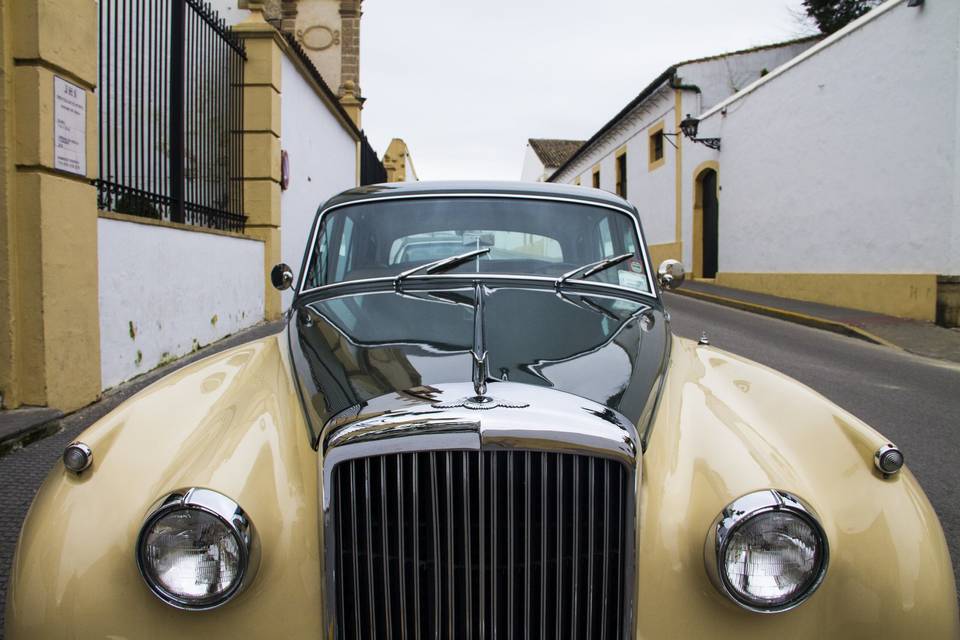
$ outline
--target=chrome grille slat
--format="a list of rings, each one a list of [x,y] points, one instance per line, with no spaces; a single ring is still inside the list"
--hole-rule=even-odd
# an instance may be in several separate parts
[[[556,637],[561,638],[561,629],[560,616],[564,610],[563,605],[564,596],[563,581],[563,570],[564,556],[563,533],[564,514],[563,505],[563,467],[564,455],[557,453],[556,458],[557,480],[556,487],[557,512],[558,516],[556,520],[557,542],[556,564],[557,584],[556,594],[557,598],[556,607],[557,616],[556,629]]]
[[[370,458],[364,458],[364,464],[365,468],[364,481],[365,513],[365,518],[367,563],[368,579],[367,588],[369,600],[368,605],[372,612],[374,602],[376,602],[375,591],[374,572],[373,567],[374,559],[372,542],[373,538],[372,529],[371,498],[370,478],[371,474],[370,463]],[[373,635],[377,637],[377,625],[376,614],[369,616],[373,630]]]
[[[343,460],[331,473],[332,544],[335,632],[336,639],[474,637],[529,638],[535,640],[559,638],[623,638],[624,626],[626,561],[632,557],[625,523],[632,521],[631,472],[617,461],[584,455],[533,451],[438,451],[395,453]]]
[[[454,487],[452,479],[453,453],[447,450],[445,457],[446,501],[447,510],[446,521],[447,557],[446,561],[447,569],[447,580],[448,621],[447,625],[450,638],[454,637],[455,603],[455,586],[454,575],[456,564],[454,552],[454,543],[455,531],[453,505],[453,497]]]
[[[404,521],[404,493],[403,462],[405,454],[396,455],[396,486],[401,489],[397,492],[397,509],[398,559],[400,583],[399,593],[400,603],[401,638],[405,639],[407,636],[406,599],[407,586],[405,565],[406,561],[406,552],[404,532],[405,528]]]
[[[413,500],[413,508],[411,520],[411,527],[415,533],[412,543],[414,551],[414,563],[413,567],[414,573],[415,617],[416,623],[414,637],[421,638],[421,612],[422,608],[421,604],[420,557],[419,553],[420,543],[419,530],[419,493],[418,454],[411,454],[412,460]]]
[[[549,499],[547,485],[547,453],[545,453],[540,455],[541,481],[541,564],[540,593],[541,597],[540,608],[540,621],[541,637],[547,637],[546,611],[547,601],[547,551],[548,543],[547,536],[548,532],[547,525],[548,518],[547,513]]]
[[[572,538],[573,546],[571,558],[572,562],[571,590],[572,596],[571,619],[571,629],[572,637],[579,638],[578,629],[578,602],[580,593],[579,582],[579,565],[580,551],[579,547],[580,535],[580,524],[581,520],[580,509],[581,496],[580,491],[580,458],[573,458],[573,501]]]
[[[602,559],[602,584],[601,607],[601,620],[607,620],[607,599],[610,558],[609,543],[609,518],[604,518],[603,530],[602,534],[603,538],[602,546],[603,550]],[[609,503],[610,492],[609,473],[610,461],[604,460],[603,467],[604,503]],[[601,626],[601,640],[606,637],[606,624]]]
[[[472,601],[472,554],[473,548],[471,542],[471,519],[472,503],[471,499],[469,459],[465,452],[460,452],[460,457],[462,464],[462,480],[464,491],[465,508],[463,508],[465,541],[464,552],[464,559],[466,594],[465,602],[467,627],[466,632],[468,640],[472,640],[473,630]]]
[[[587,531],[587,628],[589,629],[593,619],[593,558],[594,554],[593,537],[593,532],[596,527],[589,527]],[[595,459],[591,457],[587,462],[587,513],[595,513],[593,507],[593,494],[594,490],[593,477],[594,468],[593,464]]]
[[[430,468],[431,506],[431,519],[433,526],[432,549],[434,562],[433,566],[434,582],[433,598],[434,624],[434,637],[440,638],[442,613],[440,602],[442,591],[442,581],[441,576],[442,570],[440,550],[441,546],[440,533],[440,521],[436,461],[436,452],[429,452]]]
[[[514,481],[515,476],[514,461],[514,453],[511,451],[506,453],[507,457],[507,502],[508,506],[507,519],[508,524],[506,533],[507,539],[507,563],[505,569],[507,580],[507,633],[511,635],[514,628],[514,604],[515,600],[514,585],[515,570],[516,566],[515,559],[515,547],[514,540],[516,531],[514,514],[515,510],[514,500],[515,496]]]
[[[531,568],[531,547],[530,530],[532,526],[531,507],[531,455],[528,450],[524,455],[524,477],[525,481],[524,494],[524,521],[523,525],[524,537],[524,636],[528,640],[530,636],[530,602],[531,580],[530,576]]]

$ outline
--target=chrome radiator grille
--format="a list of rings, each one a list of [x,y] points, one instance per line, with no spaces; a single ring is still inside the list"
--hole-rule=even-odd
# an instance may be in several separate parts
[[[332,493],[337,631],[337,638],[623,638],[628,532],[629,473],[620,463],[602,458],[571,454],[517,451],[433,451],[382,455],[343,461],[334,468]]]

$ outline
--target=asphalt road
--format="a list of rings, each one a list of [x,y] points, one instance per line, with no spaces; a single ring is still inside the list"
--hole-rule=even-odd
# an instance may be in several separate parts
[[[960,576],[960,417],[960,365],[913,355],[851,338],[668,293],[665,303],[672,316],[672,330],[679,336],[697,339],[705,329],[713,346],[741,355],[783,372],[807,385],[858,417],[886,436],[904,452],[907,465],[918,479],[940,518],[950,549],[955,577]]]
[[[706,329],[713,345],[771,366],[805,383],[884,433],[904,451],[908,466],[919,479],[939,515],[950,546],[955,575],[960,575],[960,502],[957,498],[960,470],[960,365],[926,359],[842,336],[675,295],[667,295],[667,306],[672,315],[672,329],[677,335],[695,339]],[[0,639],[2,632],[7,578],[20,526],[35,492],[66,444],[83,428],[156,377],[150,376],[133,383],[104,401],[63,419],[61,432],[0,457]],[[222,349],[239,341],[250,339],[277,328],[265,327],[254,334],[238,336],[217,346]]]

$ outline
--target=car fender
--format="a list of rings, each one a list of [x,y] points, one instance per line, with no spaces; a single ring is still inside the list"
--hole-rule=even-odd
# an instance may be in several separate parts
[[[138,393],[77,437],[93,449],[93,466],[76,476],[57,461],[38,493],[24,524],[10,582],[6,614],[8,638],[106,637],[321,637],[321,622],[316,453],[312,449],[288,361],[285,332],[236,347],[187,366]],[[219,608],[208,611],[182,611],[165,604],[149,591],[138,571],[134,555],[138,531],[152,503],[170,492],[189,487],[208,487],[236,500],[248,514],[259,534],[263,554],[257,575],[247,589]]]
[[[804,385],[769,368],[712,347],[675,338],[664,390],[644,459],[639,509],[638,543],[637,636],[646,638],[685,637],[737,638],[892,637],[958,638],[957,599],[949,554],[938,518],[916,480],[906,467],[886,478],[874,467],[873,452],[888,440],[864,423]],[[811,598],[792,610],[776,614],[748,612],[718,592],[708,578],[703,561],[706,534],[723,507],[742,495],[771,487],[795,494],[813,507],[825,530],[831,548],[826,578]]]

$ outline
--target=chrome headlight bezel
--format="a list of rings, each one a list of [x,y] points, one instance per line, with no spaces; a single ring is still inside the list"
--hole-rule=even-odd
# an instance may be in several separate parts
[[[788,611],[800,605],[813,595],[823,581],[829,564],[829,546],[826,534],[814,510],[800,498],[783,491],[770,489],[754,492],[743,496],[728,504],[710,526],[705,543],[704,556],[707,573],[717,590],[745,610],[760,613],[778,613]],[[820,556],[814,577],[794,598],[781,604],[770,605],[743,597],[728,581],[723,566],[728,545],[733,534],[748,522],[759,516],[774,512],[787,513],[801,520],[811,528],[818,540]]]
[[[222,606],[243,591],[253,579],[259,566],[260,554],[260,543],[255,527],[246,513],[235,501],[213,490],[201,488],[190,488],[173,492],[156,502],[148,512],[138,534],[135,551],[137,566],[142,578],[153,594],[167,604],[178,609],[196,611],[209,610]],[[181,510],[196,510],[213,516],[225,526],[237,542],[240,558],[238,569],[239,574],[228,590],[213,599],[191,599],[167,590],[153,579],[146,567],[145,550],[146,537],[159,520],[173,512]]]

